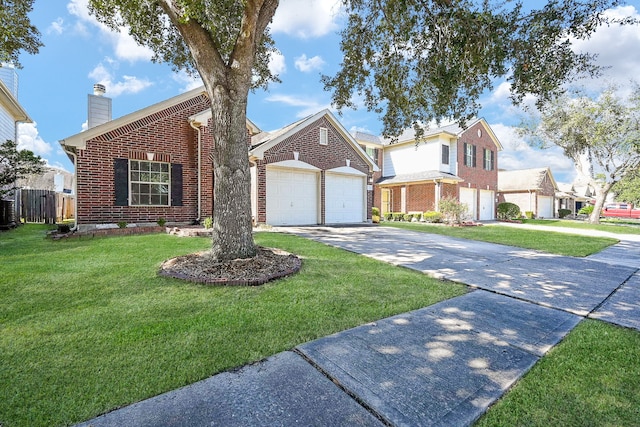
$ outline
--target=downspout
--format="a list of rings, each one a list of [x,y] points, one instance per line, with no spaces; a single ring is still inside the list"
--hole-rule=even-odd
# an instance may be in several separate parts
[[[201,188],[201,133],[200,124],[191,120],[189,123],[192,128],[196,130],[197,134],[198,146],[197,153],[198,159],[198,179],[197,192],[198,196],[197,209],[197,217],[196,221],[200,224],[201,216],[201,199],[202,201],[201,193],[202,189]]]
[[[441,184],[439,180],[434,179],[435,191],[435,202],[434,211],[439,212],[439,208],[441,195]]]
[[[77,181],[77,154],[73,151],[69,151],[66,145],[61,144],[64,152],[69,155],[73,158],[74,171],[73,182],[73,192],[75,197],[74,210],[74,227],[70,231],[74,232],[79,229],[78,218],[78,204]]]

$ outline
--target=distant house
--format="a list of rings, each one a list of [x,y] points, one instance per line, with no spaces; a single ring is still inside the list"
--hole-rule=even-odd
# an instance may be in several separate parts
[[[194,223],[213,215],[214,197],[213,165],[209,155],[212,149],[210,102],[204,88],[198,88],[114,120],[98,118],[94,127],[59,141],[76,166],[77,221],[80,230],[113,225],[119,221],[144,225],[156,223],[160,218],[175,224]],[[361,223],[370,219],[371,198],[368,183],[377,166],[327,109],[274,132],[263,132],[247,119],[247,151],[252,173],[252,212],[255,222],[276,225],[299,225],[354,222]],[[110,110],[103,99],[104,88],[98,88],[93,100],[99,102],[96,111]]]
[[[554,178],[549,168],[534,168],[529,169],[506,171],[498,171],[499,202],[509,202],[518,205],[523,215],[527,212],[532,212],[534,217],[541,218],[554,218],[555,200],[556,194],[559,190]]]
[[[381,207],[381,213],[392,212],[415,213],[430,211],[438,211],[440,200],[447,197],[454,198],[467,205],[469,217],[475,220],[489,220],[495,218],[495,204],[498,187],[498,152],[502,150],[502,146],[488,124],[484,119],[476,119],[463,128],[456,124],[428,130],[418,140],[413,129],[406,130],[395,142],[387,140],[379,144],[370,136],[360,133],[354,134],[357,141],[376,157],[382,170],[375,182],[374,205]]]

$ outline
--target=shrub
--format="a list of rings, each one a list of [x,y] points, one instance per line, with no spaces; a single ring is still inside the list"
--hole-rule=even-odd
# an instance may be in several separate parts
[[[590,204],[583,206],[579,211],[578,213],[581,214],[587,215],[591,215],[594,209],[594,206]]]
[[[503,202],[498,205],[497,209],[497,213],[498,219],[506,220],[511,219],[515,219],[520,217],[520,210],[519,206],[513,203],[507,202]]]
[[[165,225],[166,223],[166,219],[165,219],[161,217],[157,220],[157,224],[161,227]]]
[[[390,212],[388,212],[384,214],[384,219],[387,221],[391,221],[393,217],[393,214]]]
[[[422,217],[422,213],[415,213],[414,212],[412,221],[418,222],[421,221]]]
[[[213,226],[213,221],[212,217],[206,217],[203,221],[203,225],[205,229],[211,229]]]
[[[571,215],[571,210],[569,209],[559,209],[558,212],[558,217],[562,219],[563,218],[567,217],[570,213]]]
[[[375,207],[372,207],[372,216],[378,216],[378,217],[380,216],[380,212],[379,208]]]
[[[408,213],[403,215],[403,220],[407,222],[411,222],[413,218],[413,214],[408,214]]]
[[[440,212],[434,211],[426,211],[428,212],[424,212],[423,217],[424,221],[430,223],[438,223],[442,222],[442,215]]]
[[[122,229],[122,228],[126,228],[127,226],[127,222],[125,221],[119,221],[117,224],[118,227]]]
[[[533,211],[525,211],[525,215],[527,219],[533,219],[534,215]]]
[[[376,215],[372,215],[372,222],[375,223],[379,223],[380,221],[380,216]]]
[[[402,221],[404,214],[402,213],[394,212],[393,214],[392,212],[392,217],[393,221]]]
[[[440,200],[440,211],[443,217],[444,221],[450,224],[461,224],[463,220],[467,214],[468,209],[466,204],[460,203],[457,199],[453,198],[445,198]]]

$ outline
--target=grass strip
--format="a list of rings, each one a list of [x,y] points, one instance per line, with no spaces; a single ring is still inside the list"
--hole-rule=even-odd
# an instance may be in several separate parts
[[[189,384],[217,373],[258,360],[319,337],[382,318],[429,305],[465,293],[465,286],[435,280],[419,273],[380,262],[295,236],[275,233],[257,233],[256,240],[260,245],[280,248],[303,257],[302,271],[296,275],[258,287],[209,287],[156,276],[160,262],[175,256],[205,250],[211,245],[209,238],[182,238],[165,234],[75,239],[53,241],[43,238],[47,227],[28,225],[0,234],[0,403],[0,424],[4,427],[70,425],[122,406]]]
[[[474,226],[454,227],[441,224],[398,222],[384,222],[383,225],[393,227],[422,232],[507,245],[542,251],[555,254],[578,257],[584,257],[599,252],[607,247],[617,243],[617,239],[602,237],[594,237],[544,231],[530,230],[518,228],[495,226]]]
[[[543,358],[500,400],[476,423],[474,427],[508,426],[637,426],[640,418],[640,332],[593,320],[584,320],[562,342]]]
[[[631,234],[636,235],[640,234],[640,222],[625,222],[624,220],[608,219],[603,219],[600,224],[591,224],[586,222],[571,220],[562,220],[560,219],[552,220],[524,219],[521,221],[525,224],[540,225],[558,227],[585,230],[594,230],[607,232],[617,234]]]

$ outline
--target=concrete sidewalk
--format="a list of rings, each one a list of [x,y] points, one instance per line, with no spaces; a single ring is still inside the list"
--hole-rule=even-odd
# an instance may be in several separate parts
[[[469,426],[586,315],[640,329],[640,278],[636,258],[623,259],[627,251],[618,252],[620,262],[562,257],[514,248],[383,227],[363,227],[347,228],[310,227],[285,230],[335,246],[436,276],[469,284],[476,291],[424,308],[328,336],[231,372],[226,372],[197,383],[112,412],[87,422],[81,426],[309,426]]]

